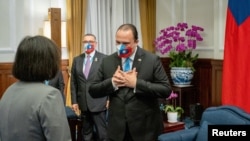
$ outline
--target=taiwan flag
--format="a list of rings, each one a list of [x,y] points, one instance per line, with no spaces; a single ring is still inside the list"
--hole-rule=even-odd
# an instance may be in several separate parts
[[[232,105],[237,106],[243,109],[248,112],[250,112],[250,16],[250,0],[228,0],[227,14],[226,21],[225,37],[224,56],[223,68],[222,89],[222,105]]]
[[[132,53],[132,48],[131,47],[127,47],[123,44],[121,44],[118,48],[118,56],[122,58],[128,58]]]

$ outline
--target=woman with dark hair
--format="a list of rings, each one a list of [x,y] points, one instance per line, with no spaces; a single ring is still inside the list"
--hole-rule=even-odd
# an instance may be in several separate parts
[[[14,77],[20,80],[13,84],[5,91],[1,100],[0,101],[0,141],[30,141],[34,140],[45,141],[71,141],[71,137],[68,123],[62,98],[60,91],[53,87],[44,84],[44,81],[54,78],[58,71],[60,66],[60,55],[56,44],[48,38],[39,35],[32,37],[25,37],[20,43],[17,50],[12,70]]]

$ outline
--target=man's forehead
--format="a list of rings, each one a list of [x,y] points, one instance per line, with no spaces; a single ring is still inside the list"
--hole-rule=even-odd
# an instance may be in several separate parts
[[[92,36],[86,36],[82,39],[94,39],[92,40],[96,39]]]

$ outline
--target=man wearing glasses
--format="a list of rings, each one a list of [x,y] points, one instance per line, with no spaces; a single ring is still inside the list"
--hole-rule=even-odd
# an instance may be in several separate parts
[[[83,38],[82,46],[83,46],[84,53],[81,54],[73,59],[73,62],[71,70],[71,92],[72,108],[76,113],[79,109],[81,112],[81,117],[83,121],[83,126],[82,130],[84,141],[107,141],[106,132],[106,114],[107,108],[106,104],[108,100],[108,97],[97,98],[92,98],[89,94],[88,90],[91,81],[93,81],[97,71],[103,58],[107,56],[101,53],[96,50],[97,44],[95,35],[91,34],[85,34]]]

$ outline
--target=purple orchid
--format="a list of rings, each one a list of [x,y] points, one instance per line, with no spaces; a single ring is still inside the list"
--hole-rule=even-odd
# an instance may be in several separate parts
[[[178,94],[173,92],[173,90],[168,98],[165,99],[168,100],[174,99],[178,97]]]
[[[193,64],[198,58],[198,53],[194,56],[192,56],[192,52],[195,48],[196,50],[197,42],[198,41],[202,41],[203,39],[200,33],[204,31],[205,30],[201,27],[193,25],[190,28],[187,23],[178,23],[176,24],[178,25],[174,26],[167,27],[161,30],[158,37],[154,40],[155,50],[163,54],[169,53],[170,59],[170,68],[173,67],[191,67],[194,71]]]

